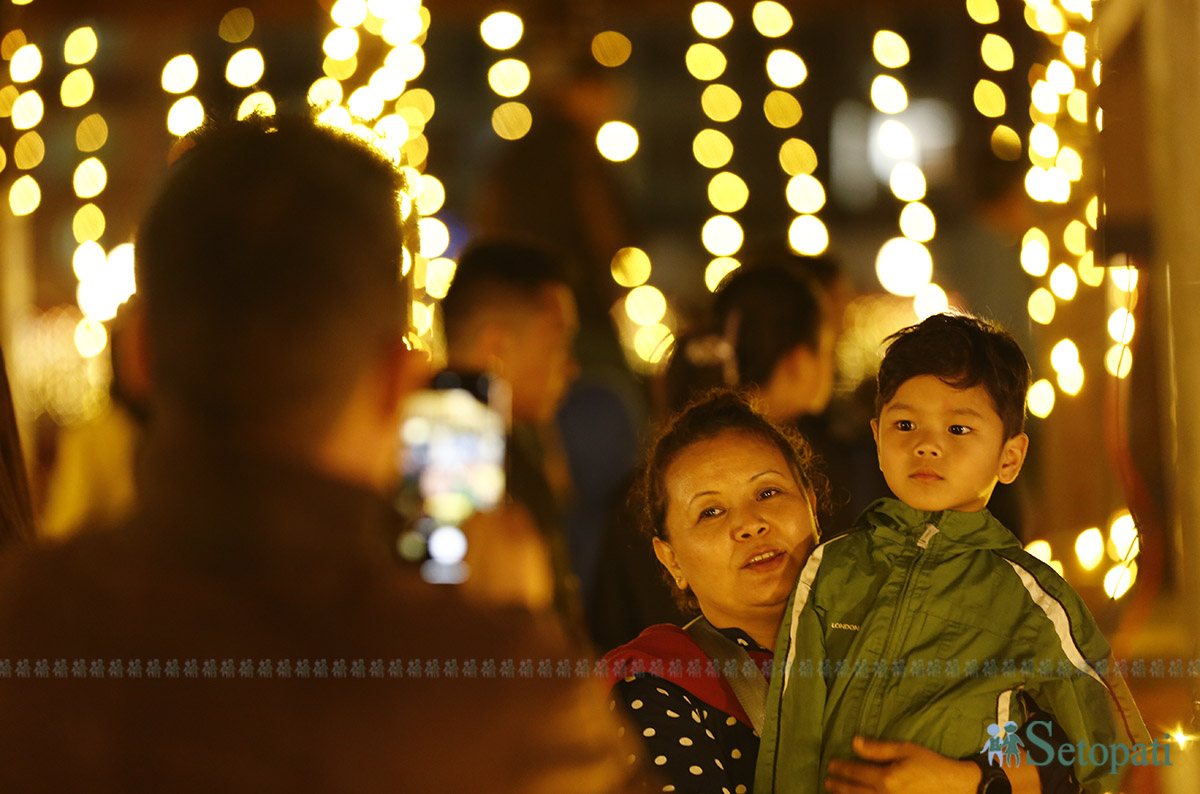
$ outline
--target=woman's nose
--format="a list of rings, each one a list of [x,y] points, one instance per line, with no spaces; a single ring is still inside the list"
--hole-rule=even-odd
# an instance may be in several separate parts
[[[760,535],[768,531],[769,527],[768,523],[759,515],[757,510],[745,510],[743,515],[739,517],[736,533],[739,538],[745,539]]]

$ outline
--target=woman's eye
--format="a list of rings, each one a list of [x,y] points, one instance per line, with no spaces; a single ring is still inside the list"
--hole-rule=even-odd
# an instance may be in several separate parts
[[[720,508],[714,507],[703,509],[698,516],[702,519],[715,517],[719,515],[721,511]]]
[[[960,425],[953,425],[949,427],[949,433],[957,435],[964,435],[970,433],[970,428],[966,426]]]
[[[915,427],[914,423],[909,420],[898,420],[895,424],[897,429],[903,432],[907,432],[913,430]]]
[[[758,499],[761,500],[769,498],[780,493],[779,489],[772,487],[765,489],[758,494]]]

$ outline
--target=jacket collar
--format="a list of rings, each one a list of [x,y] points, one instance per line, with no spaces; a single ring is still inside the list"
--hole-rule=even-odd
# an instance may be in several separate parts
[[[930,526],[936,527],[939,545],[947,542],[978,548],[994,548],[1021,547],[1017,538],[985,509],[975,512],[946,511],[930,512],[917,510],[894,498],[877,499],[864,512],[855,525],[855,529],[871,529],[901,542],[915,542],[926,534]]]

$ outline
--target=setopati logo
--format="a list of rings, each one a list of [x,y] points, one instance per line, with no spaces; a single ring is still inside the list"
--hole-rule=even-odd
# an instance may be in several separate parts
[[[1027,744],[1016,734],[1017,724],[1010,721],[1003,725],[993,724],[986,728],[990,738],[983,748],[990,765],[1017,766],[1021,763],[1020,749],[1025,748],[1027,763],[1041,767],[1054,762],[1063,765],[1106,767],[1113,773],[1126,766],[1171,766],[1171,741],[1169,735],[1165,735],[1163,744],[1155,740],[1148,744],[1113,743],[1109,744],[1092,743],[1082,740],[1074,744],[1056,745],[1050,741],[1051,725],[1050,721],[1034,721],[1029,724]]]

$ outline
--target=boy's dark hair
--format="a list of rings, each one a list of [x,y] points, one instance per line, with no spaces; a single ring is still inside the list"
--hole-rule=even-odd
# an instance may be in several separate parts
[[[640,531],[647,536],[668,540],[665,529],[667,501],[664,479],[668,468],[683,451],[695,443],[711,439],[729,431],[740,432],[757,437],[778,447],[798,485],[808,493],[811,507],[815,516],[827,500],[828,486],[825,477],[818,469],[816,456],[806,440],[792,426],[776,424],[755,407],[746,393],[726,388],[716,388],[702,394],[681,411],[667,420],[650,446],[645,462],[636,479],[631,498]],[[695,611],[699,608],[691,589],[681,591],[675,587],[673,579],[664,570],[664,576],[681,609]]]
[[[1016,340],[999,326],[975,317],[959,314],[938,314],[889,336],[886,341],[888,345],[878,373],[875,413],[878,418],[884,405],[891,400],[904,382],[920,375],[933,375],[954,388],[965,389],[981,384],[990,396],[1002,421],[1006,440],[1024,431],[1026,398],[1031,379],[1030,367]]]
[[[240,122],[210,126],[195,136],[195,142],[173,165],[138,231],[136,247],[137,284],[143,298],[156,401],[193,422],[229,436],[269,438],[301,445],[315,439],[333,422],[366,366],[407,331],[408,284],[401,274],[405,246],[415,243],[415,213],[400,214],[404,177],[390,161],[364,142],[301,117],[251,117]]]
[[[468,342],[473,323],[485,309],[533,306],[539,299],[539,292],[544,286],[569,285],[563,260],[551,250],[533,242],[515,238],[479,239],[470,244],[460,256],[452,282],[441,304],[447,347],[453,350]]]

